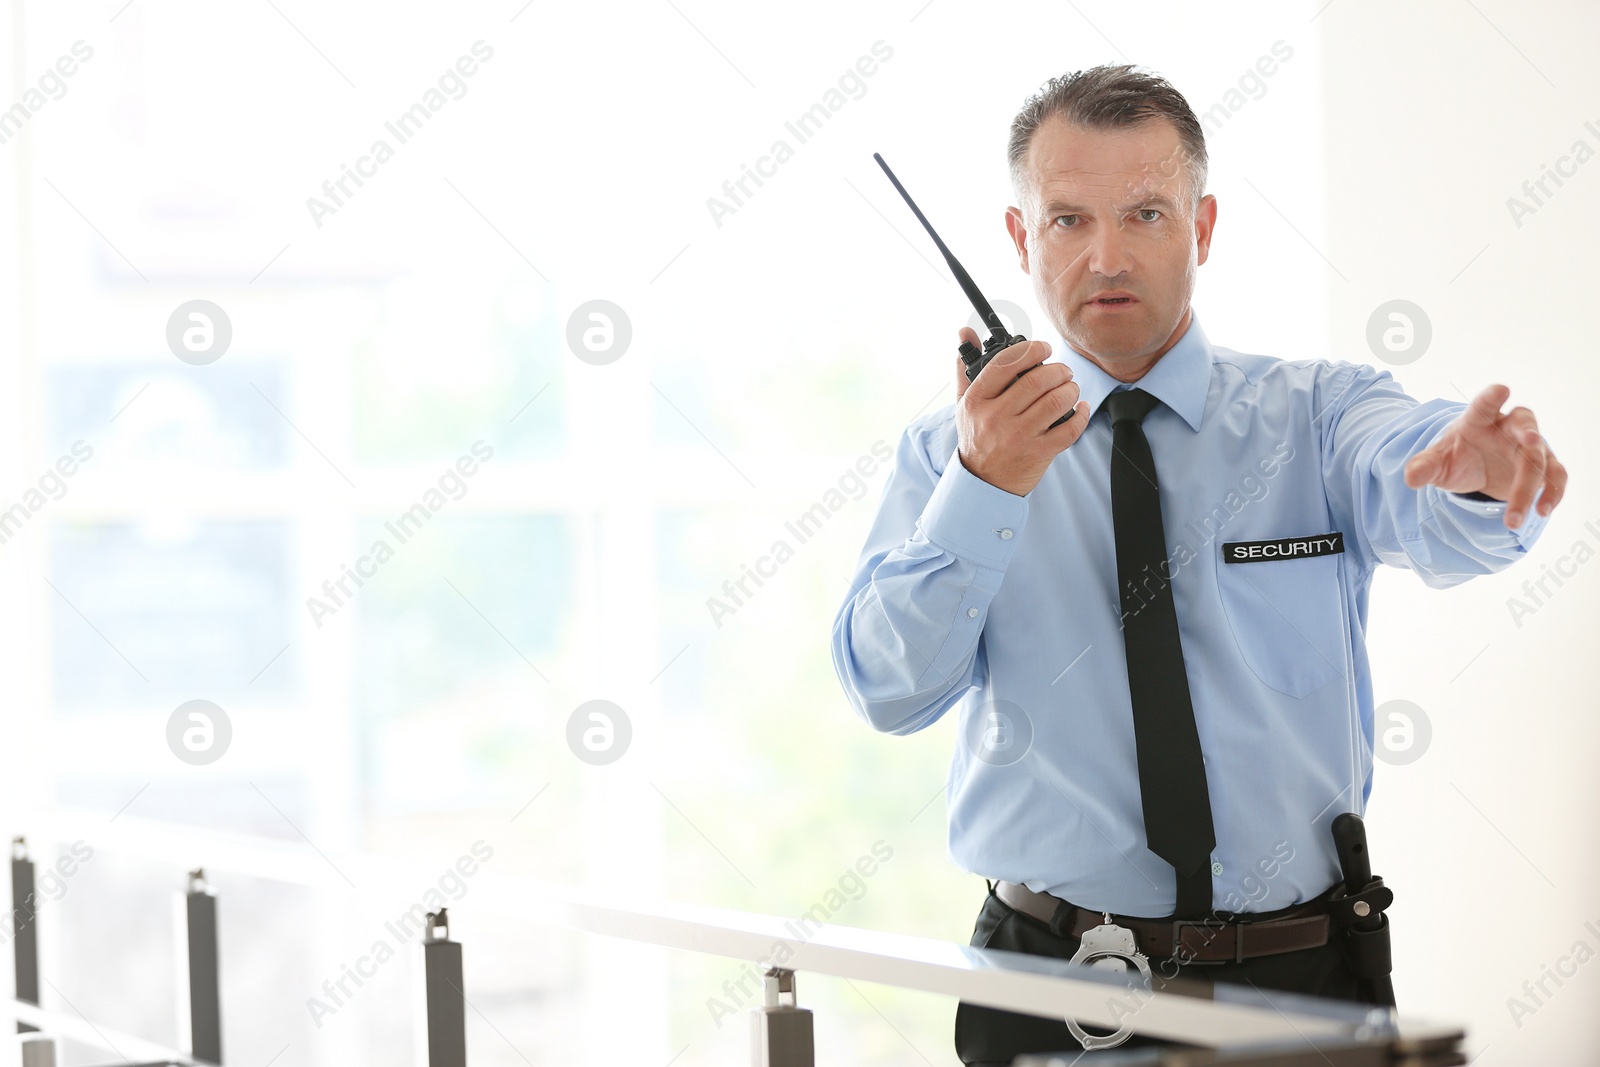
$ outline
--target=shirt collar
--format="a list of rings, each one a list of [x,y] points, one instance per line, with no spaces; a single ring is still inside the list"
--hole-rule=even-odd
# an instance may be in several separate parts
[[[1191,308],[1190,323],[1183,336],[1137,382],[1129,383],[1119,382],[1063,341],[1057,350],[1060,361],[1069,366],[1080,389],[1080,400],[1088,402],[1091,421],[1107,394],[1125,385],[1142,389],[1176,412],[1198,433],[1208,398],[1211,373],[1212,349],[1199,321],[1199,316]]]

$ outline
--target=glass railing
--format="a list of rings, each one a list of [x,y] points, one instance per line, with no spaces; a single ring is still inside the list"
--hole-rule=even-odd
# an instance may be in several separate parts
[[[799,975],[825,975],[947,996],[992,1008],[1072,1020],[1084,1025],[1141,1034],[1181,1044],[1188,1049],[1065,1050],[1017,1058],[1014,1067],[1067,1067],[1080,1059],[1097,1064],[1251,1064],[1255,1067],[1405,1065],[1421,1067],[1463,1063],[1461,1029],[1401,1018],[1391,1009],[1220,983],[1173,979],[1151,983],[1064,961],[876,930],[795,921],[774,916],[600,892],[510,875],[484,873],[469,906],[575,932],[749,962],[763,973],[762,1003],[748,1011],[753,1067],[814,1067],[813,1015],[801,1002]],[[16,999],[10,1002],[25,1067],[53,1067],[61,1040],[93,1047],[122,1063],[225,1064],[219,978],[228,948],[217,939],[218,897],[204,870],[231,871],[290,885],[312,885],[321,874],[291,860],[282,841],[206,833],[132,818],[109,833],[102,815],[64,813],[44,818],[29,834],[34,844],[74,841],[92,827],[102,850],[135,852],[142,860],[171,865],[183,901],[177,928],[188,995],[179,994],[184,1041],[174,1048],[100,1024],[76,1011],[41,1009],[35,874],[27,843],[17,838],[11,860]],[[465,1067],[468,1057],[465,1026],[472,985],[463,961],[478,948],[450,939],[448,908],[427,912],[421,926],[420,965],[424,975],[418,1056],[427,1067]],[[404,861],[374,853],[342,858],[369,885],[404,877]],[[207,853],[205,870],[187,867],[199,850]]]

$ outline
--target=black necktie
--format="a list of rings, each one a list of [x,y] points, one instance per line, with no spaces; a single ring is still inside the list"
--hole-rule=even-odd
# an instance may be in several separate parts
[[[1209,795],[1184,663],[1171,586],[1156,471],[1150,447],[1140,423],[1159,401],[1147,392],[1136,388],[1110,393],[1105,401],[1112,423],[1111,491],[1118,579],[1144,821],[1149,849],[1173,866],[1177,874],[1177,917],[1202,918],[1212,910],[1211,856],[1215,839]]]

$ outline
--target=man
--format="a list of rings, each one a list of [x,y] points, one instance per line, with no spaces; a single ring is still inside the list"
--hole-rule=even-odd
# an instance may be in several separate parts
[[[957,361],[957,402],[909,425],[832,638],[834,665],[855,710],[879,731],[908,735],[958,707],[958,735],[947,790],[951,858],[990,883],[972,944],[1070,958],[1104,913],[1136,934],[1161,974],[1368,1001],[1346,957],[1344,933],[1319,919],[1340,874],[1329,826],[1342,811],[1362,811],[1372,783],[1373,699],[1364,639],[1369,582],[1379,563],[1407,568],[1437,589],[1506,567],[1534,544],[1568,479],[1524,406],[1501,413],[1509,388],[1489,384],[1469,404],[1411,399],[1387,372],[1353,362],[1287,361],[1212,346],[1190,305],[1197,267],[1207,260],[1216,220],[1202,129],[1183,97],[1159,77],[1118,65],[1053,79],[1015,118],[1008,151],[1017,203],[1005,216],[1021,265],[1065,348],[1029,340],[1001,351],[969,385]],[[964,1064],[1007,1063],[1021,1052],[1077,1049],[1065,1022],[960,1004],[954,1037]],[[1171,937],[1172,919],[1213,920],[1211,938]]]

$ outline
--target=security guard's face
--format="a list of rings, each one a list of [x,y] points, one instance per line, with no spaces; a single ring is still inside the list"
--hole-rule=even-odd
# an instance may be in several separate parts
[[[1121,131],[1086,130],[1057,118],[1043,123],[1034,133],[1026,163],[1026,186],[1018,191],[1024,205],[1007,209],[1007,222],[1024,270],[1033,277],[1036,298],[1065,341],[1125,382],[1138,378],[1179,338],[1188,325],[1188,311],[1198,265],[1206,261],[1216,213],[1215,197],[1207,195],[1196,205],[1184,153],[1175,127],[1164,118]]]

